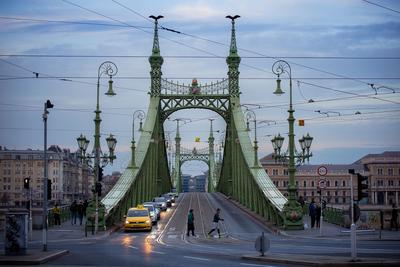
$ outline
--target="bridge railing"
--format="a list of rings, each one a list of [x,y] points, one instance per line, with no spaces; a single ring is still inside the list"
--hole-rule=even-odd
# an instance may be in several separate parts
[[[228,83],[228,79],[224,79],[220,81],[213,83],[202,85],[200,84],[196,86],[181,84],[177,82],[175,83],[166,79],[161,78],[161,94],[166,95],[185,95],[192,94],[197,95],[195,94],[204,95],[229,95]]]

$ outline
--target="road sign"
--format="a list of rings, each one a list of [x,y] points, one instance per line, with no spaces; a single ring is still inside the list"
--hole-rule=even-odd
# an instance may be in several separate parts
[[[326,187],[326,179],[322,178],[320,180],[319,178],[318,184],[318,188],[323,189],[327,188]]]
[[[328,171],[326,167],[322,165],[323,166],[318,167],[317,171],[320,176],[324,176],[326,175]]]
[[[269,250],[270,246],[270,242],[269,239],[264,236],[264,232],[262,232],[262,235],[258,237],[257,238],[255,243],[255,247],[256,251],[260,252],[263,257],[264,255],[264,253]]]

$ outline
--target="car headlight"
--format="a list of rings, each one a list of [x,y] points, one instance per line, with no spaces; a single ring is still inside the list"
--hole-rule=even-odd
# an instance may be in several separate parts
[[[165,207],[167,205],[164,203],[162,203],[162,206]]]
[[[124,222],[127,224],[129,224],[129,221],[127,220]]]
[[[146,223],[150,223],[150,220],[146,220]]]

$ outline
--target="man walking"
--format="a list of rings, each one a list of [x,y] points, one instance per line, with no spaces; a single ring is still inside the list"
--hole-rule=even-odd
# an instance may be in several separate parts
[[[192,232],[192,236],[195,236],[194,231],[194,220],[193,209],[190,209],[188,216],[187,223],[187,236],[189,236],[190,231]]]
[[[52,212],[54,216],[54,225],[56,225],[61,226],[61,222],[60,217],[61,210],[57,203],[56,203],[52,210]]]
[[[77,210],[77,203],[75,199],[70,206],[71,218],[71,225],[75,225],[76,224]]]
[[[211,233],[216,230],[217,230],[219,237],[220,239],[221,237],[219,226],[219,221],[224,221],[224,219],[220,218],[220,210],[221,209],[217,208],[216,213],[214,216],[213,221],[213,229],[210,230],[208,234],[208,237],[211,237]]]
[[[314,199],[312,199],[311,203],[309,205],[309,215],[311,218],[311,228],[314,228],[316,219],[316,208]]]

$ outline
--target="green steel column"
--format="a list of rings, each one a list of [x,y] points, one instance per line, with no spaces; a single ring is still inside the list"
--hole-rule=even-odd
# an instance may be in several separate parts
[[[162,74],[161,67],[163,63],[163,58],[160,53],[159,41],[158,34],[158,19],[162,18],[162,16],[156,16],[158,17],[151,16],[155,21],[154,32],[153,43],[152,54],[149,58],[149,60],[151,67],[150,76],[151,74],[151,87],[150,96],[159,96],[161,91],[161,78]]]
[[[176,188],[177,192],[182,192],[182,191],[181,170],[179,169],[181,168],[180,163],[180,151],[181,143],[180,145],[181,140],[179,130],[179,121],[177,118],[177,127],[175,141],[175,170]]]
[[[214,192],[215,190],[214,185],[215,167],[215,161],[214,146],[213,127],[213,119],[210,119],[210,135],[208,139],[209,143],[209,168],[208,187],[208,192]]]

